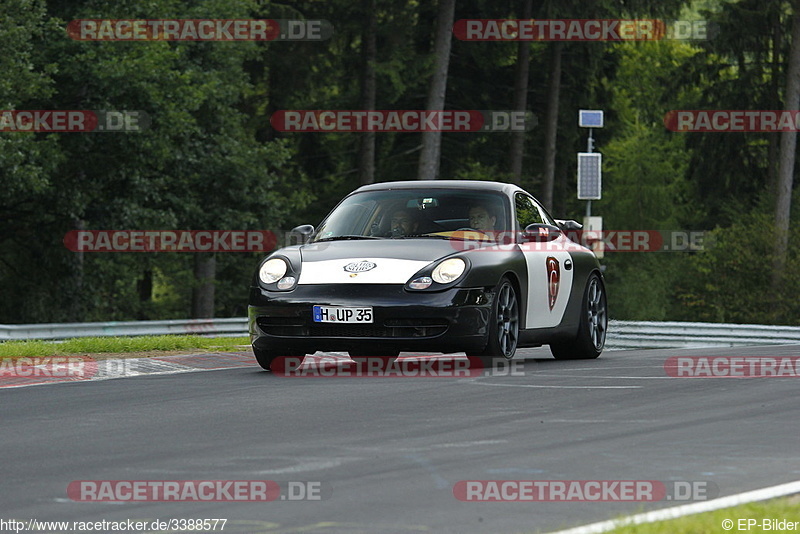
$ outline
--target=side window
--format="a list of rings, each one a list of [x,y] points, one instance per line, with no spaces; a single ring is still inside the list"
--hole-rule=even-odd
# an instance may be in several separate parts
[[[549,215],[543,206],[534,200],[533,201],[537,208],[540,214],[541,219],[543,220],[545,224],[554,225],[552,226],[557,226],[554,219]]]
[[[534,200],[522,193],[516,193],[515,197],[516,219],[520,230],[524,230],[529,224],[542,224],[545,222],[539,209]]]

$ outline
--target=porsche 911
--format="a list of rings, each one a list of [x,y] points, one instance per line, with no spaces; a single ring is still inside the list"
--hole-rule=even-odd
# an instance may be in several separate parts
[[[317,227],[303,224],[292,231],[302,242],[270,252],[258,265],[250,287],[248,312],[250,340],[256,360],[266,370],[281,356],[302,356],[319,351],[347,351],[352,359],[395,358],[403,351],[463,353],[489,367],[513,358],[518,348],[548,345],[555,359],[596,359],[603,350],[607,326],[607,300],[601,266],[591,250],[570,239],[567,234],[581,226],[574,221],[557,220],[531,195],[514,184],[476,181],[438,180],[387,182],[363,186],[346,196]]]

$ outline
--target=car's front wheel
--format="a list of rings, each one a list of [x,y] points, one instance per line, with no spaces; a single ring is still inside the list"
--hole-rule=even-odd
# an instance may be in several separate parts
[[[516,290],[508,278],[503,278],[497,286],[489,320],[489,337],[488,342],[484,350],[478,353],[467,353],[470,357],[474,356],[479,358],[484,368],[492,368],[499,363],[506,362],[512,359],[517,347],[519,335],[519,301]]]
[[[602,351],[605,343],[608,319],[607,314],[607,301],[604,286],[599,276],[595,273],[590,276],[584,293],[578,334],[576,338],[567,342],[551,343],[550,348],[554,357],[561,360],[594,359],[598,357]]]

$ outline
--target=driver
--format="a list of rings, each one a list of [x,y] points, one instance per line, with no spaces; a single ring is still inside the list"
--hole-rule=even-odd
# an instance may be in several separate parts
[[[414,217],[410,210],[404,209],[400,209],[393,212],[390,220],[392,237],[404,237],[416,233],[419,225],[418,221]]]
[[[489,232],[494,231],[497,217],[493,210],[482,204],[480,204],[471,206],[468,213],[469,223],[471,228],[485,232]]]

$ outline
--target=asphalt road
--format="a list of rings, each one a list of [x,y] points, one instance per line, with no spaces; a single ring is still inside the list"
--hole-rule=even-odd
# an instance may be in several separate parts
[[[669,378],[663,367],[667,357],[679,355],[800,356],[800,345],[725,349],[610,351],[594,361],[570,362],[552,360],[547,349],[524,350],[524,375],[469,378],[280,378],[257,367],[0,390],[0,452],[0,519],[77,521],[227,518],[224,532],[453,532],[545,532],[675,504],[671,502],[463,502],[454,498],[453,485],[464,480],[610,480],[701,481],[719,489],[722,496],[800,479],[799,381],[795,378]],[[255,502],[163,502],[109,503],[73,502],[66,493],[69,482],[84,480],[255,480],[320,482],[323,500]]]

